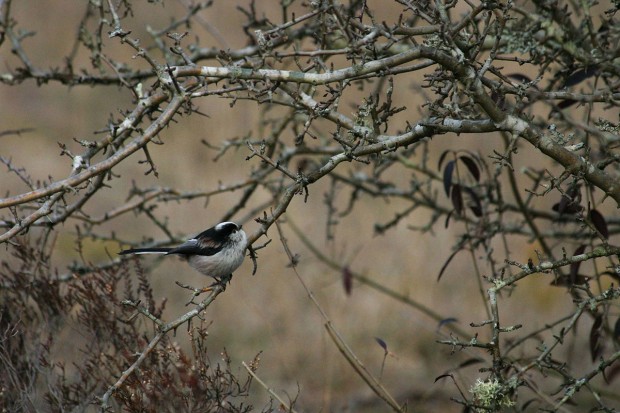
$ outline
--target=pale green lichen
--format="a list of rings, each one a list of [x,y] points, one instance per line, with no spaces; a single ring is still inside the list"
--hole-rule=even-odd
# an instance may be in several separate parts
[[[509,394],[514,386],[509,383],[502,383],[496,379],[491,379],[484,381],[482,379],[478,378],[474,385],[470,388],[470,393],[472,393],[475,406],[474,411],[477,412],[498,412],[506,408],[514,406],[515,402],[510,398]]]

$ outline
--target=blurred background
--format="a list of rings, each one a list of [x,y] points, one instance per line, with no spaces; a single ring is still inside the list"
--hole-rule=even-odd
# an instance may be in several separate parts
[[[399,401],[408,401],[411,411],[461,411],[463,407],[448,400],[459,392],[449,380],[433,380],[467,360],[487,355],[471,349],[459,350],[435,342],[449,337],[447,327],[412,306],[354,280],[350,296],[343,286],[343,270],[335,270],[320,259],[302,242],[288,223],[292,222],[316,248],[332,260],[430,309],[481,339],[488,338],[486,329],[468,327],[487,318],[469,252],[458,253],[438,283],[437,278],[464,226],[458,222],[445,228],[442,221],[424,234],[409,229],[429,223],[430,212],[415,212],[380,235],[375,230],[375,224],[384,225],[407,206],[406,202],[364,197],[352,213],[340,219],[332,239],[327,238],[325,194],[331,189],[327,183],[312,184],[307,202],[298,195],[289,207],[281,226],[293,253],[300,255],[297,270],[337,329],[363,363]],[[249,362],[260,352],[259,377],[278,393],[297,399],[297,406],[306,411],[382,411],[387,409],[351,369],[327,335],[321,315],[307,295],[285,253],[275,226],[267,234],[273,241],[259,252],[257,275],[252,276],[252,262],[248,259],[236,273],[229,287],[203,315],[209,326],[208,350],[215,361],[224,348],[242,375],[241,361]],[[217,152],[201,141],[216,145],[228,139],[261,138],[258,124],[266,109],[251,101],[232,101],[214,96],[195,101],[204,116],[181,116],[159,135],[163,144],[148,146],[159,176],[145,175],[144,154],[140,151],[113,171],[120,176],[85,207],[86,213],[97,217],[127,201],[132,185],[170,187],[185,191],[207,191],[242,181],[258,163],[243,147],[216,160]],[[24,133],[0,137],[0,155],[26,170],[33,179],[43,182],[62,178],[71,171],[71,159],[60,156],[59,142],[80,153],[75,139],[96,140],[111,120],[133,105],[130,93],[116,87],[65,86],[55,83],[40,85],[28,81],[16,86],[0,85],[0,124],[2,130],[27,129]],[[24,41],[35,66],[59,67],[71,52],[84,7],[71,0],[48,2],[24,0],[12,3],[12,14],[22,29],[37,33]],[[528,276],[516,289],[502,297],[500,308],[505,324],[522,323],[530,330],[545,327],[539,313],[565,314],[573,307],[571,297],[564,289],[550,287],[547,275]],[[159,204],[152,213],[180,237],[189,237],[217,223],[238,200],[240,190],[190,202]],[[156,299],[168,300],[163,319],[173,319],[187,310],[188,291],[177,287],[175,281],[200,287],[211,282],[175,258],[161,259],[142,257],[139,262],[147,268]],[[234,5],[249,6],[249,2],[217,1],[198,15],[205,24],[192,27],[190,37],[198,36],[203,47],[235,49],[248,45],[242,29],[246,17]],[[124,21],[124,28],[148,42],[147,28],[159,29],[187,11],[181,0],[158,3],[134,2],[133,16]],[[424,71],[397,78],[395,104],[408,107],[393,120],[395,130],[422,117],[425,100],[419,89]],[[428,141],[429,163],[435,165],[444,149],[480,150],[483,157],[504,146],[496,135],[446,135]],[[129,242],[166,238],[152,221],[126,213],[98,230]],[[56,230],[55,268],[62,274],[72,262],[82,261],[76,247],[76,226],[70,220]],[[99,264],[113,259],[123,245],[109,241],[90,240],[82,246],[85,261]],[[80,342],[90,340],[69,324],[55,345],[57,354],[71,361]],[[513,236],[508,247],[512,259],[523,262],[536,257],[537,244]],[[250,234],[259,228],[248,213],[271,197],[260,193],[234,217]],[[15,175],[3,171],[0,180],[1,194],[16,194],[27,190]],[[402,7],[394,1],[384,5],[373,4],[377,21],[397,19]],[[129,58],[131,51],[111,38],[108,52],[146,69],[142,60]],[[260,1],[254,7],[274,21],[279,21],[280,1]],[[474,382],[478,363],[454,372],[467,390]],[[269,401],[269,394],[256,384],[252,387],[251,401],[259,409]],[[0,54],[5,73],[17,64],[6,44]],[[514,162],[537,160],[538,152],[521,146]],[[588,338],[564,350],[569,356],[579,358]],[[410,179],[409,173],[395,172],[388,176],[404,186]],[[482,274],[492,276],[483,256],[475,256]],[[364,168],[356,163],[344,165],[342,174]],[[340,105],[344,114],[353,115],[353,103]],[[389,353],[386,359],[376,337],[386,342]],[[183,331],[179,331],[176,338],[182,346],[188,343]],[[346,210],[347,194],[340,194],[340,207]],[[368,93],[347,96],[353,102]],[[88,67],[87,54],[77,60]],[[2,248],[0,259],[11,260]],[[585,357],[582,368],[592,366]],[[449,199],[439,196],[450,209]]]

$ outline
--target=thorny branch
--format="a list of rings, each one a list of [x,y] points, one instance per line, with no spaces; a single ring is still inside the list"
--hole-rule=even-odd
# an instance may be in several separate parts
[[[8,56],[0,81],[11,88],[30,82],[97,89],[113,85],[131,97],[132,103],[95,127],[94,137],[61,142],[61,157],[49,156],[66,175],[40,178],[7,154],[0,157],[5,176],[18,183],[5,187],[0,202],[0,241],[10,256],[0,270],[0,288],[8,293],[20,291],[25,273],[34,289],[53,283],[72,285],[126,267],[126,261],[113,256],[96,264],[85,259],[82,250],[86,240],[106,248],[123,244],[168,245],[181,240],[174,223],[156,207],[171,203],[185,205],[197,200],[208,203],[234,192],[236,200],[220,219],[255,220],[260,226],[249,235],[250,249],[278,223],[296,198],[308,202],[324,194],[328,235],[363,202],[396,202],[392,216],[379,215],[372,224],[377,233],[386,236],[400,224],[424,236],[445,226],[459,233],[436,278],[442,283],[450,276],[452,260],[466,250],[488,319],[472,323],[473,333],[459,325],[449,326],[454,336],[440,342],[465,351],[482,350],[488,357],[481,384],[495,390],[485,392],[476,386],[458,402],[471,408],[492,411],[523,403],[522,388],[532,389],[545,410],[561,410],[588,390],[595,407],[608,412],[615,399],[600,397],[601,377],[618,375],[618,284],[620,268],[617,238],[620,231],[620,172],[618,107],[620,79],[616,1],[603,10],[587,2],[455,1],[416,2],[396,0],[381,22],[368,1],[280,2],[278,21],[254,2],[244,9],[246,46],[238,47],[204,18],[212,2],[186,2],[180,14],[158,29],[148,20],[155,5],[113,0],[85,3],[71,50],[63,61],[40,66],[28,39],[36,37],[25,22],[16,20],[18,2],[0,0],[0,51]],[[258,123],[248,125],[245,137],[230,137],[223,130],[200,139],[204,150],[215,151],[214,163],[234,162],[234,167],[221,166],[217,185],[171,187],[137,179],[125,195],[117,191],[128,178],[119,171],[132,160],[146,168],[147,180],[162,174],[152,145],[174,146],[168,134],[192,115],[204,115],[201,103],[226,101],[236,119],[239,101],[254,102],[262,111]],[[541,274],[555,288],[565,288],[573,306],[569,315],[551,317],[544,328],[519,324],[505,326],[500,304],[531,276]],[[346,267],[295,230],[311,252],[348,283],[360,282],[431,317],[441,325],[451,319],[440,307],[430,308]],[[140,312],[158,325],[156,333],[103,397],[103,408],[169,332],[199,314],[216,294],[173,323],[157,323],[145,307]],[[580,319],[591,323],[589,349],[594,366],[584,373],[554,359]],[[81,262],[55,269],[52,265],[57,236],[71,226]],[[160,239],[143,239],[111,228],[128,213],[152,223],[165,235]],[[552,379],[565,393],[556,401],[529,374],[534,370]],[[396,411],[402,408],[372,376],[361,373],[371,388]],[[517,260],[513,245],[517,241],[535,242],[535,256]],[[32,132],[30,126],[0,131],[2,141]],[[538,339],[539,348],[517,355],[513,343],[525,344]],[[205,47],[200,35],[211,34],[226,48]],[[464,138],[476,136],[481,151],[470,150]],[[97,208],[100,200],[113,199],[113,208]],[[172,149],[166,162],[180,162]],[[227,175],[233,169],[244,177]],[[412,221],[426,215],[427,222]]]
[[[140,313],[144,315],[156,323],[157,327],[157,332],[151,339],[146,347],[141,351],[133,364],[123,372],[115,383],[109,387],[105,393],[101,398],[101,411],[106,411],[109,409],[110,397],[124,384],[128,377],[138,369],[143,364],[145,360],[163,338],[171,331],[175,330],[180,326],[186,323],[191,323],[192,319],[200,315],[216,298],[220,294],[224,291],[224,285],[215,285],[212,290],[205,299],[196,304],[194,308],[181,316],[172,321],[166,323],[153,315],[145,308],[138,303],[127,300],[123,301],[123,304],[134,308]]]

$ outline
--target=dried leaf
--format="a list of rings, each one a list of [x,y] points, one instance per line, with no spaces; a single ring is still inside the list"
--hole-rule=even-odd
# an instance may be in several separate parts
[[[449,377],[453,378],[453,375],[451,374],[443,374],[441,375],[436,377],[434,381],[435,383],[440,380],[444,378]]]
[[[590,350],[593,363],[602,353],[602,345],[601,338],[603,319],[603,317],[600,313],[595,319],[590,332]]]
[[[439,322],[437,329],[438,330],[442,328],[445,325],[459,321],[456,319],[458,318],[450,317],[449,318],[443,319]]]
[[[452,152],[451,150],[444,150],[440,156],[439,158],[438,165],[438,170],[442,170],[441,169],[443,162],[448,154]]]
[[[463,187],[463,188],[468,194],[473,204],[468,205],[476,217],[480,217],[484,214],[483,213],[482,205],[478,196],[476,192],[472,189],[468,187]]]
[[[452,253],[443,265],[439,273],[437,280],[437,282],[439,282],[443,274],[447,268],[449,264],[458,252],[462,250],[462,248],[459,248]]]
[[[478,182],[480,179],[480,171],[476,162],[471,158],[467,156],[460,156],[460,158],[459,158],[464,164],[475,179]]]
[[[447,164],[444,170],[443,177],[443,183],[445,192],[447,196],[450,196],[450,191],[452,184],[452,179],[453,171],[455,166],[455,162],[456,161],[452,160],[447,163]]]
[[[533,81],[527,76],[520,73],[513,73],[506,76],[509,78],[514,79],[522,83],[529,83]]]
[[[472,365],[484,362],[484,359],[475,357],[477,358],[471,358],[459,364],[457,368],[458,369],[464,368]]]
[[[560,214],[574,214],[579,212],[583,210],[583,208],[580,204],[581,200],[580,184],[569,186],[565,193],[561,197],[560,202],[553,205],[552,209]]]
[[[457,214],[461,215],[463,211],[463,200],[461,188],[461,185],[455,184],[452,189],[451,198],[452,203],[455,210]]]
[[[587,79],[598,74],[598,66],[594,65],[575,71],[569,76],[564,83],[563,87],[569,87],[578,84]]]
[[[583,210],[583,207],[579,203],[579,202],[564,195],[562,195],[560,202],[553,205],[552,210],[561,214],[575,214]]]
[[[347,296],[350,296],[352,291],[352,280],[353,278],[352,273],[348,266],[345,266],[342,270],[342,275],[343,285],[345,292]]]
[[[609,233],[606,221],[602,214],[598,211],[596,209],[592,209],[589,214],[589,218],[593,225],[596,229],[605,239],[609,239]]]
[[[447,215],[445,222],[445,228],[448,228],[450,219],[454,211],[452,209]]]
[[[376,342],[382,347],[385,352],[387,352],[388,351],[387,344],[385,341],[378,337],[375,337]]]

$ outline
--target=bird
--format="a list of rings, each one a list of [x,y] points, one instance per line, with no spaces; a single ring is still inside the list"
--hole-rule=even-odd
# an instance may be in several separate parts
[[[224,284],[232,278],[232,273],[241,265],[245,257],[245,251],[248,243],[246,233],[242,230],[242,226],[235,223],[226,221],[211,227],[176,247],[133,248],[120,251],[119,255],[161,254],[166,255],[177,255],[187,260],[190,266],[202,274],[214,278],[217,284]]]

